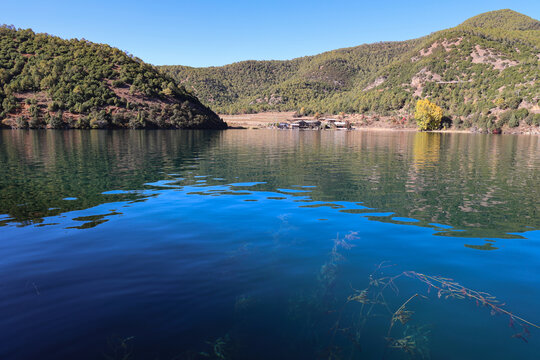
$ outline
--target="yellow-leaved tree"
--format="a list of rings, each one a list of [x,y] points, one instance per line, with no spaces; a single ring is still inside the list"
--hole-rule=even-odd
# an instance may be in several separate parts
[[[443,111],[442,108],[431,102],[427,99],[418,100],[416,105],[415,118],[419,129],[423,131],[428,130],[436,130],[440,128]]]

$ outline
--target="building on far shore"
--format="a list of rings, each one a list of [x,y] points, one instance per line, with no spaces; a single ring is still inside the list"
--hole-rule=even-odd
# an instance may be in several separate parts
[[[291,128],[294,129],[320,129],[321,123],[320,121],[316,120],[299,120],[297,121],[293,121],[291,124]]]
[[[334,118],[323,118],[320,120],[324,121],[329,124],[337,122],[338,120]]]
[[[291,124],[287,123],[281,122],[283,123],[279,123],[278,128],[281,129],[290,129],[290,125]]]
[[[280,129],[291,129],[314,130],[321,130],[329,128],[332,129],[345,129],[349,130],[352,129],[351,123],[347,120],[343,121],[336,119],[332,118],[320,119],[310,119],[310,120],[303,118],[293,118],[284,122],[276,123],[272,124],[272,127]]]
[[[324,125],[325,125],[331,128],[338,129],[352,129],[351,123],[347,120],[344,121],[333,118],[324,118],[320,120],[322,120]]]
[[[293,121],[291,124],[291,129],[304,129],[308,127],[307,122],[303,120],[300,120],[294,121],[294,118]]]

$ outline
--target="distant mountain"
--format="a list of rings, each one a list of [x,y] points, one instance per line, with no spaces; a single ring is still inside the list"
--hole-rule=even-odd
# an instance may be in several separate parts
[[[212,111],[184,88],[177,86],[175,81],[144,62],[110,46],[77,39],[66,40],[46,34],[37,34],[30,30],[18,30],[10,26],[1,26],[0,31],[0,119],[3,126],[23,128],[112,128],[226,128],[226,124]]]
[[[227,113],[298,110],[304,108],[306,112],[350,113],[411,114],[417,99],[427,97],[443,108],[446,115],[451,116],[455,127],[468,127],[475,125],[486,128],[499,127],[508,124],[515,127],[521,119],[528,124],[538,124],[540,118],[533,113],[540,113],[540,21],[511,10],[500,10],[482,14],[469,19],[457,27],[437,32],[418,39],[400,42],[385,42],[337,50],[287,61],[246,61],[220,67],[196,68],[181,66],[164,66],[160,68],[163,73],[170,75],[218,112]]]

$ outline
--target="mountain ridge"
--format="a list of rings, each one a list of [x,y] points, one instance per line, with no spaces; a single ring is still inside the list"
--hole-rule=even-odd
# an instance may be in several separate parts
[[[455,124],[467,127],[477,124],[484,128],[496,126],[501,114],[513,110],[526,109],[517,115],[522,121],[531,113],[540,112],[538,104],[540,89],[538,85],[540,52],[540,21],[508,9],[504,9],[477,15],[452,28],[443,30],[415,39],[398,42],[384,42],[357,46],[289,60],[259,61],[245,61],[219,67],[197,68],[178,66],[163,66],[159,68],[196,94],[203,102],[221,113],[232,114],[268,111],[299,111],[302,107],[306,113],[369,113],[411,115],[416,99],[430,98],[444,108],[447,115],[453,117]],[[508,114],[502,120],[512,117]]]

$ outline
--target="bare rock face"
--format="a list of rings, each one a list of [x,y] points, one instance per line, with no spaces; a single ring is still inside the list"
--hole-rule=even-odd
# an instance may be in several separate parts
[[[379,77],[373,82],[364,88],[363,91],[367,91],[372,89],[382,84],[383,84],[386,79],[386,77],[382,76],[380,77]]]
[[[480,45],[476,45],[474,49],[471,54],[472,59],[472,63],[479,64],[487,64],[492,66],[498,70],[503,70],[509,67],[515,66],[519,65],[519,62],[507,59],[504,59],[502,54],[495,51],[491,49],[483,49]]]

